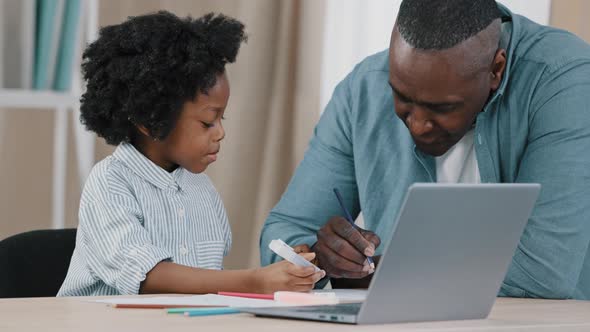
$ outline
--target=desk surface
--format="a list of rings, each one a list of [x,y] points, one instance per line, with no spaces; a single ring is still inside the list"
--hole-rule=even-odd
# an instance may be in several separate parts
[[[246,314],[199,317],[192,318],[166,314],[162,309],[115,309],[99,303],[87,302],[90,298],[29,298],[27,299],[0,299],[0,331],[97,331],[104,332],[127,331],[236,331],[240,330],[260,332],[264,331],[279,332],[287,331],[308,332],[320,331],[325,332],[335,331],[342,332],[355,330],[372,331],[530,331],[590,331],[590,301],[558,301],[498,298],[488,319],[483,320],[439,322],[361,326],[263,318],[259,318]]]

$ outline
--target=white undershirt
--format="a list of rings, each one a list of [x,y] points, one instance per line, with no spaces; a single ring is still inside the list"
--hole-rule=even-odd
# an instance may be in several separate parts
[[[452,147],[443,155],[439,157],[435,157],[436,163],[437,182],[442,183],[480,183],[481,181],[478,165],[475,152],[474,139],[474,130],[471,130],[465,134],[463,138]]]

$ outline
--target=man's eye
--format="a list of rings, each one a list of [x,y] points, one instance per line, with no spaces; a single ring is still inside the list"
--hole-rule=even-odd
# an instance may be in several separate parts
[[[454,109],[455,111],[455,107],[451,105],[447,106],[441,106],[431,107],[431,109],[433,112],[440,113],[448,113],[453,111]]]
[[[394,92],[395,97],[397,98],[399,102],[405,103],[409,103],[410,101],[409,99],[405,98],[405,97],[398,94],[399,93]]]
[[[214,125],[213,123],[209,123],[202,121],[201,121],[205,128],[208,128],[206,129],[213,127]]]

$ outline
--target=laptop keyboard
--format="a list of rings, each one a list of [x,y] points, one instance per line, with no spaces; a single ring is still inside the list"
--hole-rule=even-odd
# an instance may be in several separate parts
[[[295,311],[300,312],[310,312],[328,314],[337,314],[352,315],[356,315],[359,313],[360,309],[362,303],[349,303],[347,304],[330,305],[322,306],[311,306],[299,308]]]

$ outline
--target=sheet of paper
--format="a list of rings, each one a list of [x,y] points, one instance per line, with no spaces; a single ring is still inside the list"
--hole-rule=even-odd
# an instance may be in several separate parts
[[[316,290],[312,292],[315,294],[322,295],[326,295],[332,293],[338,298],[339,302],[343,303],[352,302],[364,302],[367,296],[367,289],[323,289],[321,290]]]
[[[270,300],[253,299],[219,295],[215,294],[208,294],[204,295],[180,296],[134,297],[115,297],[97,300],[92,300],[92,302],[106,303],[111,305],[118,304],[140,305],[185,306],[217,306],[240,307],[258,308],[259,307],[270,307],[289,306],[286,304],[280,303]]]

